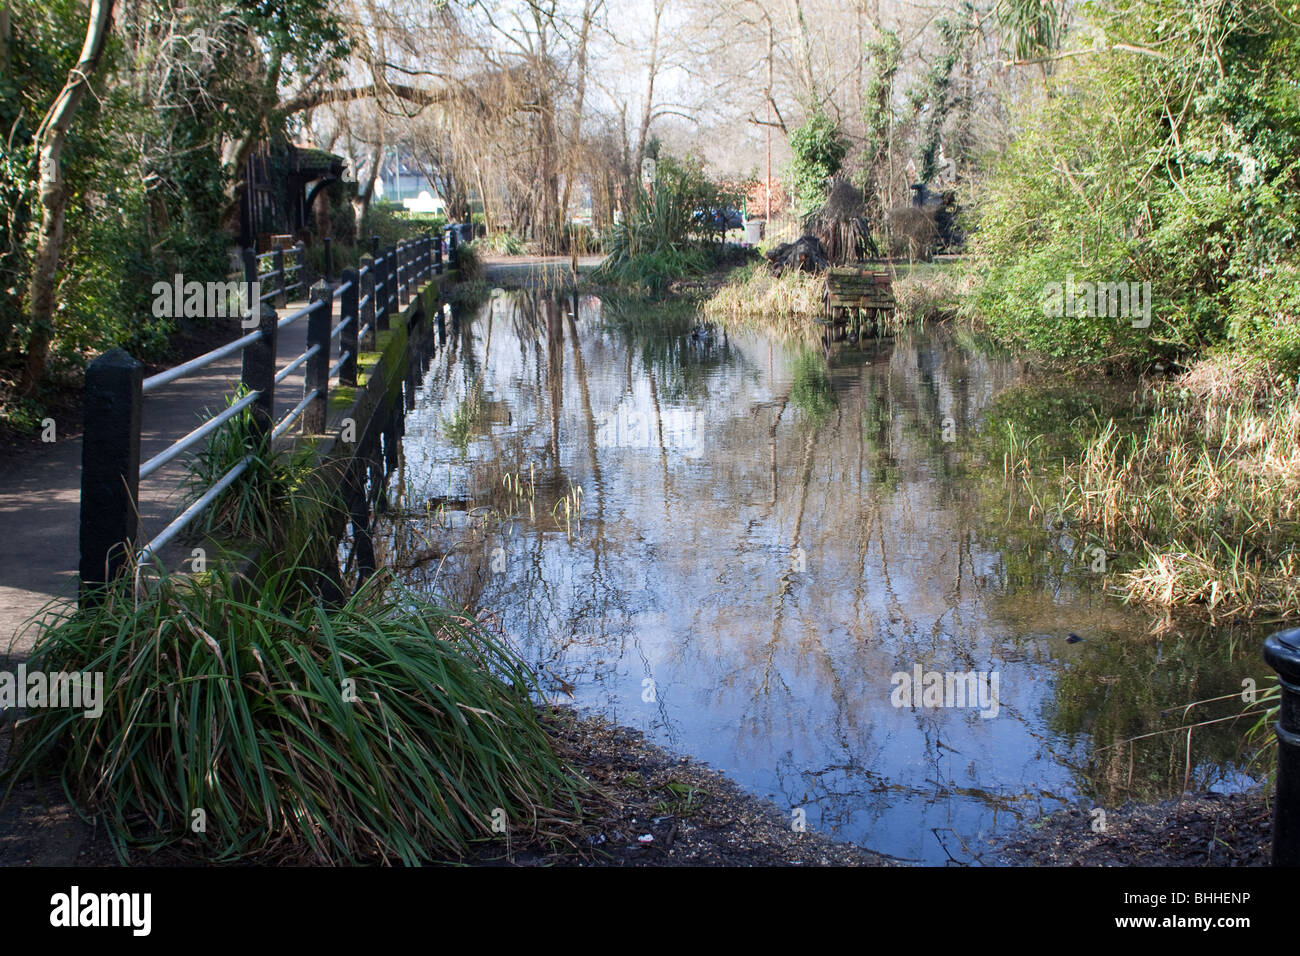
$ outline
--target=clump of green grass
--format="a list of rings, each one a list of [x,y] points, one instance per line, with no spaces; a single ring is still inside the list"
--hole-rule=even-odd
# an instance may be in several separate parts
[[[738,198],[705,177],[702,164],[693,159],[679,160],[665,155],[660,158],[655,183],[648,188],[636,187],[626,218],[607,229],[605,245],[606,258],[592,276],[595,282],[657,292],[676,279],[703,273],[716,262],[721,251],[712,239],[718,233],[699,218],[702,210],[712,211],[735,205]]]
[[[499,254],[511,256],[518,256],[523,254],[525,250],[524,241],[518,236],[508,230],[504,230],[493,235],[490,240],[490,245],[493,251]]]
[[[463,281],[474,280],[481,278],[483,269],[479,248],[476,242],[458,244],[456,251],[456,265],[459,279]]]
[[[335,561],[330,529],[340,529],[347,514],[338,492],[338,476],[328,474],[328,469],[315,463],[314,446],[307,440],[275,451],[259,439],[250,410],[246,410],[217,430],[194,456],[181,483],[185,506],[193,503],[246,457],[249,467],[196,518],[186,532],[193,540],[208,539],[228,548],[240,548],[253,555],[260,551],[263,560],[279,560],[286,555],[317,568],[327,568]],[[239,392],[230,398],[231,404],[243,395]]]
[[[627,288],[649,292],[660,291],[675,279],[703,274],[709,267],[709,258],[698,246],[685,242],[674,245],[667,245],[633,253],[625,246],[616,247],[593,274],[593,279],[599,283],[608,283]]]
[[[126,574],[95,609],[70,613],[40,636],[28,666],[38,670],[104,672],[105,698],[99,719],[86,719],[80,711],[46,709],[16,723],[11,759],[0,780],[5,785],[37,770],[50,770],[83,813],[100,819],[123,861],[131,850],[174,850],[186,858],[223,862],[248,858],[340,864],[373,861],[412,863],[462,856],[474,839],[500,836],[498,820],[515,832],[558,834],[577,813],[577,782],[556,757],[534,704],[535,678],[506,644],[472,619],[377,576],[340,607],[328,608],[302,597],[303,569],[287,568],[254,586],[219,569],[205,583],[167,574],[137,589]]]
[[[785,337],[821,330],[813,320],[825,313],[824,297],[825,277],[788,269],[781,277],[773,276],[762,263],[734,270],[727,282],[703,304],[703,311],[709,318],[735,326],[751,326]]]

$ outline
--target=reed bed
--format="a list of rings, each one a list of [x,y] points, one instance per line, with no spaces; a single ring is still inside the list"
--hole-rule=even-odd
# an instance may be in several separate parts
[[[1033,440],[1013,434],[1008,437],[1007,471],[1033,490],[1035,505],[1091,532],[1107,549],[1125,557],[1117,583],[1128,598],[1157,605],[1199,607],[1218,620],[1280,620],[1300,616],[1300,396],[1293,387],[1276,385],[1261,390],[1256,379],[1245,379],[1237,392],[1222,388],[1222,378],[1199,368],[1150,391],[1152,412],[1141,427],[1125,431],[1112,419],[1096,423],[1076,459],[1065,462],[1055,488],[1044,494],[1042,469],[1032,478]]]
[[[708,318],[734,326],[753,327],[784,337],[798,336],[820,331],[814,320],[825,314],[825,276],[789,270],[780,277],[773,276],[763,264],[755,264],[736,271],[702,306]],[[970,279],[952,269],[937,268],[923,272],[919,270],[897,277],[893,284],[897,307],[887,318],[882,332],[889,334],[943,320],[954,313],[959,298],[969,289]]]
[[[763,264],[754,264],[734,271],[725,284],[703,303],[702,311],[711,319],[733,325],[758,324],[765,328],[773,327],[793,331],[807,327],[814,317],[824,314],[824,277],[792,270],[779,277],[773,276]]]

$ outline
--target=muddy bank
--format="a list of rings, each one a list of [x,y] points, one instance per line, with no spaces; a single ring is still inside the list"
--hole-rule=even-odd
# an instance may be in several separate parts
[[[584,802],[582,823],[562,840],[529,839],[518,834],[480,842],[464,864],[494,866],[894,866],[901,861],[812,832],[794,832],[788,813],[746,792],[719,771],[650,743],[638,732],[562,709],[547,718],[558,753],[593,786]],[[1273,812],[1261,789],[1240,795],[1196,794],[1174,801],[1108,811],[1104,832],[1094,832],[1091,812],[1073,808],[1025,825],[1022,834],[1000,844],[989,864],[1015,866],[1261,866],[1270,864]],[[25,781],[0,809],[0,866],[114,866],[118,863],[102,831],[83,822],[54,786],[41,791]],[[132,862],[152,866],[179,862],[162,855],[138,854]],[[9,736],[0,732],[0,762]],[[258,861],[270,866],[286,862],[280,858]]]
[[[1104,831],[1094,832],[1092,812],[1074,807],[1025,826],[1025,833],[1001,846],[1001,863],[1016,866],[1263,866],[1270,865],[1273,808],[1261,788],[1247,793],[1225,795],[1213,793],[1196,794],[1154,805],[1142,805],[1106,812]]]
[[[553,720],[557,751],[576,771],[593,785],[594,792],[584,805],[585,817],[582,829],[571,848],[486,848],[477,862],[511,865],[714,866],[827,866],[895,865],[890,858],[810,832],[794,832],[790,817],[769,802],[750,795],[719,771],[686,757],[675,755],[647,741],[640,733],[594,718],[580,718],[569,711],[556,711]]]
[[[569,710],[557,710],[547,719],[558,753],[593,786],[583,804],[582,822],[562,840],[530,840],[517,834],[481,842],[464,864],[497,866],[767,866],[890,865],[887,858],[812,832],[794,833],[788,814],[745,792],[718,771],[650,744],[638,733],[595,718],[579,718]],[[84,823],[54,784],[40,789],[25,780],[0,809],[0,866],[117,866],[117,861],[102,829]],[[137,854],[131,862],[144,865],[181,864],[165,854]],[[0,730],[0,764],[8,744],[7,728]],[[279,857],[254,862],[281,866],[287,861]]]

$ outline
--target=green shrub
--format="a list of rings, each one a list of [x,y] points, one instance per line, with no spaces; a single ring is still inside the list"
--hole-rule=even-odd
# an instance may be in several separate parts
[[[795,129],[790,136],[790,147],[794,154],[787,171],[791,181],[794,201],[800,215],[806,215],[823,205],[827,195],[829,181],[840,169],[848,149],[848,142],[837,124],[818,108],[809,116],[803,125]]]
[[[1233,345],[1241,347],[1273,364],[1278,374],[1293,378],[1300,370],[1300,270],[1293,266],[1273,271],[1265,275],[1234,283],[1229,291],[1230,313],[1229,338]]]
[[[660,289],[674,279],[703,272],[713,263],[717,244],[700,238],[708,233],[705,224],[712,213],[737,203],[737,198],[709,180],[704,174],[702,164],[695,158],[679,160],[666,156],[659,159],[656,180],[651,189],[638,188],[631,210],[625,220],[609,228],[605,245],[607,257],[595,274],[596,281],[650,290]]]
[[[1300,217],[1300,106],[1292,93],[1300,70],[1296,26],[1270,5],[1225,4],[1188,19],[1185,8],[1166,0],[1140,0],[1131,4],[1101,3],[1089,9],[1086,28],[1098,52],[1064,62],[1049,83],[1048,96],[1012,118],[1018,137],[993,169],[977,213],[972,241],[982,286],[967,308],[1005,342],[1081,363],[1108,360],[1130,365],[1189,360],[1230,340],[1258,345],[1286,362],[1295,361],[1288,324],[1268,317],[1292,310],[1296,227]],[[1123,317],[1046,315],[1043,306],[1048,283],[1064,283],[1071,276],[1077,281],[1151,283],[1151,326],[1141,329]],[[1159,49],[1157,57],[1132,52]]]

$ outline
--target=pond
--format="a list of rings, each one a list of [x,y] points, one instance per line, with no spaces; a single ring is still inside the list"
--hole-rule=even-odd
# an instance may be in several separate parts
[[[1251,783],[1238,720],[1174,731],[1240,711],[1241,679],[1265,672],[1254,645],[1232,634],[1174,625],[1153,636],[1150,617],[1109,597],[1087,544],[1030,516],[985,432],[1000,396],[1012,394],[1024,376],[1022,363],[949,333],[917,333],[856,345],[784,342],[762,333],[714,330],[683,308],[650,309],[545,292],[497,292],[484,305],[458,310],[412,392],[378,549],[414,585],[490,614],[539,673],[548,696],[640,730],[674,751],[706,761],[807,826],[903,859],[932,863],[995,863],[997,840],[1037,816],[1070,805],[1106,808],[1176,796],[1183,788],[1233,790]]]

